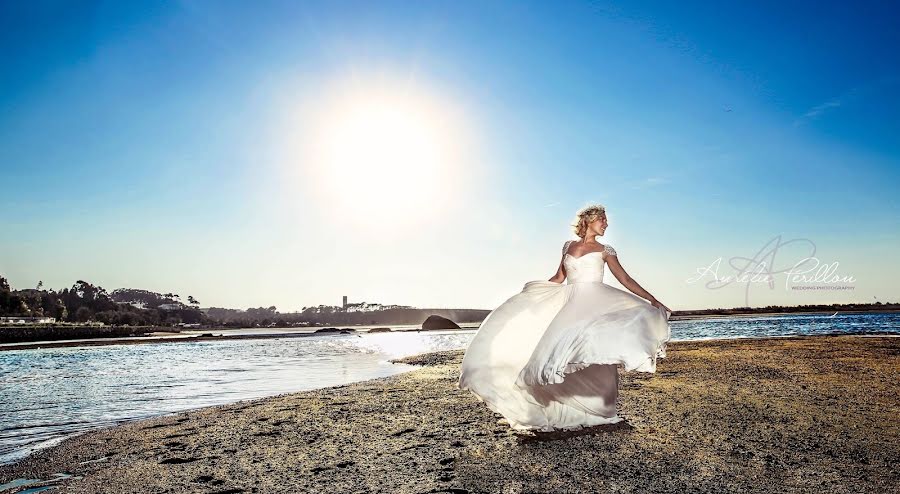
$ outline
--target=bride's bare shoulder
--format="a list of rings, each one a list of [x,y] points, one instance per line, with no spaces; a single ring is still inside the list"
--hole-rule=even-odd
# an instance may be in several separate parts
[[[607,244],[602,244],[597,242],[593,242],[586,244],[578,245],[580,242],[576,240],[569,240],[565,242],[563,249],[563,254],[569,254],[578,257],[594,252],[605,252],[606,254],[615,255],[615,250]],[[569,248],[573,243],[576,244],[573,248]]]

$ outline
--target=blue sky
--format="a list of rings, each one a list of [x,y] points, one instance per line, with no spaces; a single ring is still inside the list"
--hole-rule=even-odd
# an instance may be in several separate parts
[[[900,162],[900,39],[898,6],[803,3],[722,7],[719,3],[491,2],[8,2],[0,6],[0,171],[5,222],[0,232],[0,270],[16,288],[43,284],[59,289],[83,278],[108,288],[134,287],[196,296],[204,306],[277,306],[283,310],[340,302],[340,298],[433,307],[493,307],[521,289],[525,281],[552,277],[574,213],[590,201],[607,205],[610,227],[602,241],[615,246],[625,269],[672,309],[897,300]],[[405,207],[420,214],[389,224],[362,217],[389,199],[375,189],[349,199],[358,209],[340,209],[305,170],[310,162],[296,147],[320,121],[306,120],[307,110],[347,83],[357,88],[412,87],[436,101],[464,128],[453,184],[438,197]],[[811,239],[821,263],[838,263],[836,274],[855,277],[854,290],[797,293],[779,286],[731,286],[716,291],[686,280],[716,260],[752,256],[775,236]]]

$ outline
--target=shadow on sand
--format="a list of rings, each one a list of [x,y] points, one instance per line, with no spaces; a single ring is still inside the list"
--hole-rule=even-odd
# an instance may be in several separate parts
[[[582,428],[577,430],[563,430],[547,432],[541,432],[537,431],[531,432],[517,432],[516,435],[520,444],[534,442],[541,442],[561,440],[579,436],[592,435],[597,435],[609,433],[629,433],[635,428],[624,419],[614,424],[608,424]]]

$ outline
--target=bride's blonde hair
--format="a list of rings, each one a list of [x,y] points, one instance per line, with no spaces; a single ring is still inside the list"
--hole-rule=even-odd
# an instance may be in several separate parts
[[[572,224],[575,234],[580,238],[584,238],[588,225],[592,222],[598,219],[601,215],[605,214],[605,206],[598,204],[591,204],[583,208],[578,212],[575,220]]]

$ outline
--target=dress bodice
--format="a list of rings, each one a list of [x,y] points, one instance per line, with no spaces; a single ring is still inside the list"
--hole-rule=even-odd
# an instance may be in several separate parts
[[[567,284],[578,283],[603,282],[605,270],[606,258],[609,255],[616,255],[615,251],[610,245],[605,245],[602,251],[591,252],[578,257],[576,257],[568,253],[568,247],[572,241],[568,241],[563,248],[563,264],[565,268],[567,280]]]

